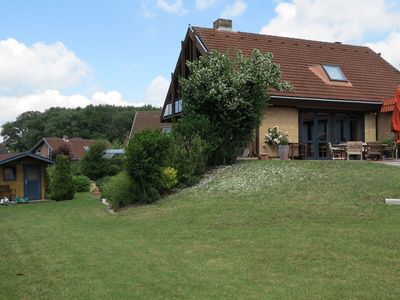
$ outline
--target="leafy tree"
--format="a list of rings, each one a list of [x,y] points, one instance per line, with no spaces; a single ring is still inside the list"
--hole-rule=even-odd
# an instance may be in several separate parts
[[[91,145],[89,149],[81,160],[80,164],[80,170],[82,174],[88,177],[92,180],[96,180],[105,176],[109,175],[110,161],[104,158],[104,153],[106,149],[107,149],[109,145],[106,141],[102,140],[98,140]]]
[[[222,164],[231,163],[235,161],[237,151],[251,140],[253,129],[260,125],[262,110],[266,105],[269,99],[268,93],[270,89],[285,90],[290,89],[290,84],[280,79],[280,70],[279,65],[272,63],[272,53],[263,53],[257,49],[252,52],[251,57],[246,57],[239,51],[233,59],[229,54],[212,51],[198,60],[187,63],[191,75],[186,79],[180,77],[180,82],[185,114],[184,118],[192,118],[200,115],[208,120],[210,129],[210,139],[206,137],[206,140],[211,147],[211,164]]]
[[[54,169],[50,173],[49,171],[50,177],[50,185],[51,199],[58,201],[63,200],[68,200],[73,198],[75,193],[73,181],[70,167],[70,163],[67,156],[61,155],[57,155],[56,161]]]
[[[3,124],[1,134],[7,147],[11,150],[18,151],[26,151],[32,147],[43,137],[61,137],[65,135],[72,137],[77,137],[95,139],[105,139],[111,142],[123,143],[125,136],[130,130],[135,112],[141,110],[156,110],[153,106],[131,107],[122,107],[107,105],[102,105],[96,106],[90,105],[84,108],[79,108],[71,109],[55,107],[49,109],[44,112],[29,111],[19,115],[15,121]]]

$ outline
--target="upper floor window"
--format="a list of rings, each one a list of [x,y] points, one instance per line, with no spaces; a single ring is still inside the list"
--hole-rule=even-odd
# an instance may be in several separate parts
[[[337,65],[323,64],[322,66],[324,70],[328,76],[330,80],[337,81],[347,81],[347,80],[339,66]]]
[[[176,100],[175,103],[175,113],[179,113],[182,112],[182,99],[178,99],[180,100]]]
[[[167,116],[171,115],[172,113],[172,104],[170,103],[169,102],[166,106],[164,113],[164,117]]]

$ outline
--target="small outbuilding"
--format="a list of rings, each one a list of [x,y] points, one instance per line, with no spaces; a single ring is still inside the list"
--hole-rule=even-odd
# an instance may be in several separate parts
[[[54,163],[54,161],[48,158],[31,153],[29,152],[0,154],[0,198],[6,197],[11,200],[13,200],[19,197],[29,198],[31,200],[38,200],[45,199],[46,183],[46,170],[47,166]]]

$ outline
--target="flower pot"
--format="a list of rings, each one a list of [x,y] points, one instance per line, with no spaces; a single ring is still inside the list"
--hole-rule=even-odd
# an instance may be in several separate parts
[[[260,155],[261,156],[261,160],[269,160],[269,154],[268,153],[265,153]]]
[[[278,145],[278,154],[280,159],[283,160],[288,160],[289,154],[289,145]]]

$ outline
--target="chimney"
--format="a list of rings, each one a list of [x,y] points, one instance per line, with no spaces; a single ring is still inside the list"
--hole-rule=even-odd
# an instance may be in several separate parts
[[[220,19],[222,18],[215,20],[213,23],[213,28],[218,30],[225,31],[232,31],[232,20],[226,19]]]
[[[69,142],[68,136],[66,135],[63,136],[63,141],[65,142]]]

